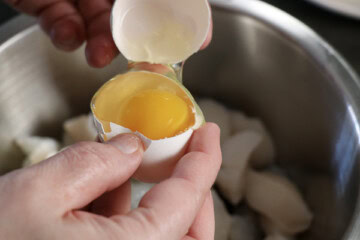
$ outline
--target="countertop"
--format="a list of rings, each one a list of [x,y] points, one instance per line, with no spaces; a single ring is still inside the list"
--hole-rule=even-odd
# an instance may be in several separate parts
[[[302,0],[262,0],[285,11],[299,19],[316,31],[321,36],[331,44],[350,64],[357,72],[360,76],[360,20],[356,20],[328,11]],[[2,2],[0,2],[0,25],[9,19],[17,15],[17,13]]]

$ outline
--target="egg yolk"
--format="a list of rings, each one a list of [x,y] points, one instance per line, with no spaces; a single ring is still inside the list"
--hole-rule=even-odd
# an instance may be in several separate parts
[[[184,100],[175,94],[162,90],[157,89],[153,90],[148,90],[142,91],[130,97],[124,104],[116,122],[122,126],[130,129],[133,131],[137,131],[149,138],[155,140],[174,136],[186,130],[190,126],[191,122],[192,110]]]

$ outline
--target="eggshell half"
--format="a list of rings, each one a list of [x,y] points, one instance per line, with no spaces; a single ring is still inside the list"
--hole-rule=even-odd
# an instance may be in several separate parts
[[[101,139],[103,141],[109,140],[119,134],[126,133],[133,133],[139,136],[142,140],[146,149],[144,153],[142,164],[136,172],[134,178],[144,182],[158,182],[167,178],[170,176],[177,162],[184,154],[188,143],[194,130],[191,128],[184,132],[174,137],[157,140],[152,140],[138,132],[133,132],[129,129],[113,123],[110,123],[111,132],[105,132],[104,128],[101,122],[94,116],[95,125]]]
[[[116,45],[122,54],[129,60],[137,62],[144,62],[168,64],[172,64],[182,62],[200,49],[206,38],[211,24],[211,14],[210,7],[207,0],[183,0],[179,1],[167,0],[116,0],[113,7],[111,15],[111,22],[112,34]]]

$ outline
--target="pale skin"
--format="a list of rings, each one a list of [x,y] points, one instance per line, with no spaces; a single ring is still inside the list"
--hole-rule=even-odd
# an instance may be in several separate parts
[[[41,163],[28,168],[15,171],[0,177],[0,206],[4,206],[0,212],[0,239],[22,240],[26,239],[43,240],[71,239],[88,240],[108,239],[147,240],[209,240],[214,238],[214,216],[213,205],[210,189],[215,180],[221,164],[220,131],[217,125],[209,123],[194,132],[185,155],[181,158],[170,178],[154,186],[143,198],[138,208],[130,211],[130,185],[129,180],[141,163],[143,152],[143,146],[141,141],[137,136],[130,134],[119,135],[106,143],[84,142],[71,146]]]
[[[118,51],[112,38],[110,27],[110,12],[114,0],[4,0],[10,5],[22,12],[38,17],[39,23],[45,33],[47,33],[56,47],[65,51],[72,51],[76,49],[86,42],[86,48],[85,52],[88,63],[93,67],[104,67],[111,63],[114,58],[118,55]],[[203,48],[209,45],[212,37],[212,25],[208,35],[202,47]]]

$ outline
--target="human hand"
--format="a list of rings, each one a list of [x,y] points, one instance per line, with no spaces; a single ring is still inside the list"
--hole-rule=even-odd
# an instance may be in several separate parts
[[[214,219],[213,206],[210,189],[216,178],[221,162],[221,153],[219,141],[219,128],[213,124],[208,124],[195,132],[188,147],[188,151],[178,163],[171,177],[153,187],[142,199],[137,209],[130,211],[130,184],[129,179],[140,165],[143,151],[141,140],[134,135],[128,134],[120,135],[104,144],[92,142],[80,143],[72,146],[38,165],[16,171],[0,177],[0,205],[2,209],[0,213],[0,239],[22,240],[27,239],[42,240],[55,239],[90,239],[165,240],[188,240],[192,239],[205,240],[213,239],[214,233]]]
[[[112,38],[110,26],[110,12],[114,0],[4,0],[18,10],[37,17],[42,28],[50,37],[54,45],[58,48],[67,51],[71,51],[77,49],[85,41],[87,42],[85,51],[88,63],[92,66],[101,68],[111,63],[113,59],[117,56],[118,50]],[[212,35],[212,25],[208,36],[202,48],[204,48],[210,43]]]

